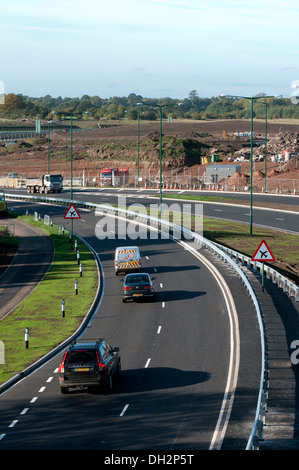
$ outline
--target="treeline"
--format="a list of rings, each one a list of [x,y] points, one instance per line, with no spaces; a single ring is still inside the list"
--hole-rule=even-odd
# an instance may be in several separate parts
[[[48,120],[59,120],[66,116],[71,114],[78,119],[86,119],[91,118],[96,119],[119,120],[124,118],[137,121],[139,115],[141,120],[158,120],[162,110],[163,118],[202,120],[211,119],[249,119],[251,115],[250,99],[240,99],[220,96],[209,98],[200,98],[196,90],[192,90],[187,98],[181,100],[168,98],[158,99],[149,99],[132,93],[127,97],[115,97],[104,99],[97,96],[84,95],[80,98],[58,97],[54,98],[49,95],[38,98],[11,93],[5,96],[4,104],[0,104],[0,118],[8,119],[27,118],[33,119],[37,117]],[[261,96],[259,100],[254,100],[254,118],[265,119],[265,102],[267,102],[267,115],[268,119],[286,118],[291,119],[299,119],[299,106],[292,104],[291,100],[279,97],[267,98]]]

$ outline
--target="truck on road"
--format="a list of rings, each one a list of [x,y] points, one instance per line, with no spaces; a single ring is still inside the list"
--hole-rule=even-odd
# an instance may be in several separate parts
[[[49,174],[45,174],[40,177],[34,178],[26,178],[25,184],[27,189],[27,193],[45,193],[56,192],[61,193],[63,186],[63,177],[59,174],[55,174],[51,175]]]

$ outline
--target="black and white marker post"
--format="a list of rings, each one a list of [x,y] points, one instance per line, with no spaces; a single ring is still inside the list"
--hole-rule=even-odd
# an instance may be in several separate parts
[[[25,328],[25,348],[28,349],[29,345],[29,328]]]

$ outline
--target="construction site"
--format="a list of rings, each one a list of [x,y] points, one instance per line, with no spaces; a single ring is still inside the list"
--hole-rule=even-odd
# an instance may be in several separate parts
[[[252,138],[248,130],[250,124],[249,120],[203,121],[164,122],[161,137],[159,131],[159,124],[155,122],[142,123],[138,136],[136,123],[126,122],[104,124],[98,122],[87,128],[78,126],[74,130],[68,127],[42,134],[38,132],[25,139],[23,135],[10,141],[1,140],[0,157],[0,187],[22,187],[25,177],[35,177],[47,173],[58,173],[63,175],[65,187],[69,185],[72,171],[73,184],[80,186],[101,186],[100,173],[103,168],[127,168],[129,176],[123,184],[120,178],[117,185],[124,184],[131,187],[158,187],[161,181],[164,188],[171,189],[203,189],[223,191],[248,191],[251,180],[253,191],[290,194],[297,194],[299,190],[299,135],[296,124],[269,123],[267,136],[265,140],[264,123],[259,121],[254,123],[254,131]]]

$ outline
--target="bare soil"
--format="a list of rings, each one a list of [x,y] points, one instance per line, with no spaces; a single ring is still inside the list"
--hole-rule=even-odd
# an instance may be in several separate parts
[[[72,142],[72,167],[74,176],[82,175],[83,169],[89,178],[98,177],[100,169],[113,164],[113,166],[125,164],[132,170],[136,170],[137,163],[137,124],[130,122],[121,122],[110,126],[84,130],[74,130]],[[18,141],[18,146],[0,147],[0,176],[6,176],[10,172],[17,172],[21,177],[32,176],[47,173],[48,167],[48,150],[51,172],[60,173],[65,177],[70,175],[70,132],[54,131],[50,135],[50,140],[46,137],[22,142]],[[202,143],[201,155],[209,156],[213,154],[219,154],[223,163],[228,163],[228,158],[237,155],[236,153],[250,148],[250,138],[232,136],[236,132],[250,132],[250,120],[225,120],[223,121],[190,121],[174,122],[163,121],[162,130],[163,135],[176,139],[191,139]],[[140,170],[159,169],[159,122],[140,122]],[[170,175],[174,167],[178,173],[188,170],[188,174],[197,177],[204,173],[206,164],[192,164],[192,160],[185,161],[171,159],[167,161],[163,160],[163,176]],[[275,178],[299,179],[299,169],[291,167],[282,172],[282,165],[269,161],[267,167],[267,176]],[[268,135],[273,141],[282,133],[296,134],[298,126],[294,124],[288,124],[268,123]],[[264,137],[264,123],[257,120],[254,124],[254,130],[257,139],[261,138],[261,144]],[[248,174],[250,163],[240,162],[242,176]],[[255,162],[254,169],[261,172],[261,177],[264,170],[264,162]],[[142,142],[149,138],[154,142],[151,148],[143,149]],[[288,148],[288,142],[281,139],[281,153]],[[255,153],[263,153],[263,146],[254,149]],[[268,155],[272,151],[268,142]],[[277,142],[276,153],[279,147],[279,141]]]

